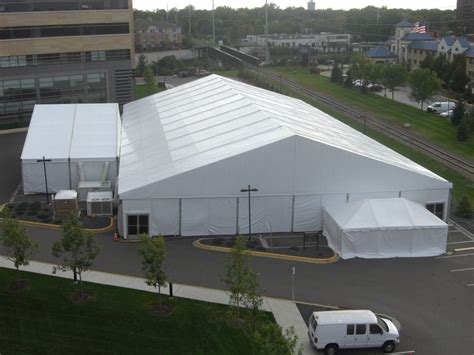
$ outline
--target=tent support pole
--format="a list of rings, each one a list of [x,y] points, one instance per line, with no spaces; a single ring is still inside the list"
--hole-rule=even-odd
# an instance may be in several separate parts
[[[179,231],[178,229],[179,236],[183,236],[181,235],[182,233],[182,200],[180,197],[179,202]]]
[[[292,198],[292,204],[291,221],[291,233],[295,232],[294,231],[294,221],[295,205],[295,195],[293,195]]]
[[[69,156],[68,159],[68,166],[69,182],[69,188],[71,191],[72,187],[71,172],[71,160]]]
[[[236,199],[236,235],[240,234],[239,233],[239,205],[240,201],[238,196]]]

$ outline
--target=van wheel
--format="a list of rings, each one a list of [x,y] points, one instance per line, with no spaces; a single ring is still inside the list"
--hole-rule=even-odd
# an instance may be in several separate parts
[[[324,351],[326,355],[334,355],[336,354],[338,350],[338,346],[335,344],[330,344],[325,347]]]
[[[382,348],[385,353],[390,353],[394,351],[395,347],[395,343],[392,341],[388,341],[386,342],[385,342]]]

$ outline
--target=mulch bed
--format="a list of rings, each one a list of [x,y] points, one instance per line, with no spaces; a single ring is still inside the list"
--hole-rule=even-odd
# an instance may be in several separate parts
[[[165,316],[170,314],[173,312],[173,308],[171,305],[167,304],[159,304],[155,303],[151,305],[151,309],[152,313],[156,315]]]
[[[71,299],[74,303],[79,304],[81,304],[89,301],[94,299],[94,294],[93,292],[88,290],[84,290],[82,294],[81,291],[82,290],[77,290],[71,294]]]

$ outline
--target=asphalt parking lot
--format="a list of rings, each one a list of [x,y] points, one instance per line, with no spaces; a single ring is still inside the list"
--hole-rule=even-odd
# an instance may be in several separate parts
[[[474,351],[474,297],[474,250],[467,249],[474,246],[474,236],[452,226],[449,233],[448,255],[432,258],[394,259],[370,260],[359,259],[341,260],[332,264],[314,264],[255,257],[252,264],[258,273],[265,295],[280,298],[291,299],[292,268],[296,266],[295,287],[295,301],[367,309],[393,316],[402,323],[400,351],[416,350],[416,354],[436,355],[441,354],[472,355]],[[167,242],[168,251],[167,268],[168,276],[172,282],[215,288],[224,288],[220,278],[227,254],[202,250],[192,247],[193,238],[169,238]],[[112,242],[112,232],[96,235],[102,249],[93,267],[97,270],[138,276],[142,276],[140,260],[136,251],[137,244]],[[0,135],[0,170],[0,201],[6,202],[20,181],[19,157],[25,134]],[[53,263],[57,261],[51,254],[52,243],[59,237],[59,231],[32,227],[28,227],[30,237],[40,243],[39,252],[33,259]],[[360,353],[371,353],[361,349]]]

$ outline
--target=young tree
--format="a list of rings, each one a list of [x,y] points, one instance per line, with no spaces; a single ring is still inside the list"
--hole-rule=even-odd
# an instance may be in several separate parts
[[[468,197],[464,195],[456,209],[456,215],[463,218],[472,218],[473,214],[473,210]]]
[[[452,124],[456,126],[458,126],[461,122],[465,114],[465,105],[463,101],[461,100],[459,100],[455,107],[454,106],[453,113],[451,119]]]
[[[440,90],[441,86],[441,81],[437,78],[435,73],[429,70],[419,68],[411,72],[408,77],[408,82],[411,89],[411,97],[416,101],[420,103],[422,111],[425,101],[431,98]]]
[[[223,282],[227,285],[230,295],[230,304],[237,308],[237,317],[240,318],[240,310],[241,306],[245,306],[254,310],[258,310],[263,301],[259,288],[259,284],[257,276],[252,269],[250,262],[250,256],[247,250],[244,238],[237,235],[235,243],[227,260],[224,273],[222,277]]]
[[[456,136],[458,141],[463,142],[467,141],[469,138],[469,128],[468,123],[466,119],[462,119],[457,129],[457,134]]]
[[[29,259],[37,251],[38,243],[30,240],[28,237],[26,229],[20,222],[12,218],[8,208],[5,208],[1,214],[1,224],[2,236],[0,237],[1,243],[6,252],[7,258],[14,263],[17,273],[17,278],[16,282],[18,290],[20,287],[20,275],[19,270],[20,266],[25,266],[29,264]]]
[[[337,61],[335,61],[331,73],[331,81],[337,83],[342,83],[342,70]]]
[[[153,70],[149,67],[147,67],[144,72],[145,92],[146,90],[147,95],[151,95],[155,93],[156,93],[157,89],[155,81],[155,78]]]
[[[95,259],[99,253],[100,249],[94,236],[92,233],[84,231],[77,217],[71,215],[66,222],[61,225],[61,239],[54,242],[52,249],[53,256],[63,259],[53,270],[54,274],[58,270],[65,271],[70,270],[74,272],[75,271],[79,277],[81,295],[81,299],[85,300],[82,281],[82,274],[92,266]]]
[[[364,91],[364,87],[369,83],[372,67],[374,64],[367,58],[360,55],[356,55],[353,59],[351,67],[351,71],[354,78],[361,80],[363,85],[360,86],[361,91]]]
[[[292,326],[283,333],[281,326],[275,323],[266,323],[258,322],[253,328],[251,335],[252,342],[254,350],[253,354],[259,354],[264,355],[268,354],[277,355],[283,355],[296,354],[301,355],[303,352],[303,345],[296,349],[298,342],[298,337],[295,333],[294,327]]]
[[[447,62],[446,57],[444,54],[439,54],[434,60],[432,70],[436,73],[437,77],[441,79],[442,78],[447,66]]]
[[[347,76],[344,82],[344,86],[348,88],[351,88],[353,85],[353,79],[352,74],[350,70],[347,71]]]
[[[138,249],[138,253],[142,258],[142,268],[145,272],[146,284],[155,288],[158,288],[159,300],[159,305],[161,308],[161,287],[166,287],[167,277],[165,270],[166,252],[166,247],[164,237],[160,235],[156,238],[152,238],[146,234],[142,234],[140,238],[141,244]]]
[[[382,83],[386,88],[390,89],[392,96],[392,100],[394,100],[394,92],[396,87],[402,85],[406,82],[408,73],[406,69],[403,65],[397,64],[392,64],[390,65],[385,65],[382,72]]]
[[[135,73],[137,77],[142,77],[147,66],[147,62],[146,57],[143,53],[139,57],[138,63],[136,68]]]
[[[430,53],[428,53],[424,59],[420,64],[420,67],[424,69],[426,69],[433,70],[434,64],[434,59],[432,54]]]

